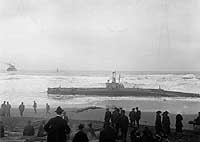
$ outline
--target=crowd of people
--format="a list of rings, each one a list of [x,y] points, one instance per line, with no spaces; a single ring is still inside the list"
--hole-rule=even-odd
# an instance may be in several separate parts
[[[11,105],[7,100],[7,104],[6,101],[4,101],[1,106],[1,107],[0,111],[1,109],[0,115],[3,117],[9,117],[11,116],[10,111],[11,113]],[[21,117],[23,117],[25,109],[25,106],[23,102],[21,102],[21,103],[18,108],[19,108],[19,113]],[[33,109],[35,113],[36,115],[37,113],[37,105],[36,101],[33,101]],[[50,106],[47,102],[46,104],[46,115],[49,115],[50,113]]]
[[[168,138],[171,132],[169,112],[167,111],[162,112],[158,111],[156,112],[155,127],[155,132],[151,130],[146,126],[141,129],[140,126],[140,120],[142,114],[138,107],[134,108],[133,107],[127,116],[126,113],[122,108],[116,108],[111,112],[107,107],[104,118],[104,123],[103,128],[99,129],[100,133],[97,137],[96,130],[93,128],[92,123],[88,123],[88,128],[85,128],[84,124],[80,124],[78,127],[79,131],[71,138],[70,137],[71,129],[69,123],[69,119],[65,111],[59,106],[56,110],[56,117],[50,119],[48,122],[42,121],[36,135],[35,132],[36,132],[33,125],[31,121],[29,120],[23,131],[23,136],[33,136],[42,137],[47,136],[47,142],[65,142],[71,139],[73,142],[88,142],[92,139],[96,139],[99,138],[99,142],[115,142],[118,140],[126,142],[128,138],[131,142],[158,142],[169,141]],[[182,122],[184,117],[180,114],[176,114],[176,121],[175,128],[176,133],[181,134],[183,125]],[[10,117],[10,112],[11,106],[9,102],[5,102],[0,106],[4,117]],[[19,107],[20,112],[20,116],[22,116],[25,109],[23,102],[22,102]],[[1,127],[0,137],[4,137],[4,129],[2,121],[0,121],[0,129]],[[195,124],[200,124],[200,112],[198,116],[192,123]],[[37,113],[37,104],[34,100],[33,105],[34,112]],[[46,107],[48,111],[45,112],[49,114],[50,107],[47,103]]]

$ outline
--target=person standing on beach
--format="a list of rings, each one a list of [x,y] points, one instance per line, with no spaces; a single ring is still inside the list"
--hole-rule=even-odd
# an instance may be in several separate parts
[[[163,114],[162,123],[162,127],[165,135],[169,135],[170,133],[170,119],[168,115],[168,113],[170,112],[167,111],[163,112],[162,116]]]
[[[37,104],[34,100],[33,104],[33,108],[35,113],[37,113]]]
[[[119,128],[119,123],[120,115],[118,107],[117,109],[116,107],[112,114],[111,118],[112,126],[116,131],[116,132],[118,136]]]
[[[9,102],[7,102],[6,109],[6,115],[8,118],[12,115],[10,115],[11,105],[10,106]]]
[[[49,114],[51,113],[49,112],[50,110],[50,106],[47,102],[46,104],[46,117],[48,113]]]
[[[106,108],[105,117],[104,118],[104,122],[110,122],[111,118],[111,114],[112,115],[110,111],[109,112],[109,108]]]
[[[67,123],[67,121],[62,118],[62,114],[64,110],[59,106],[56,110],[57,116],[53,118],[51,118],[48,122],[44,127],[44,128],[47,133],[47,142],[66,142],[67,138],[66,136],[70,133],[70,128]]]
[[[137,106],[136,109],[136,113],[135,117],[137,125],[138,129],[139,127],[139,122],[141,118],[141,112],[138,108]]]
[[[119,121],[119,125],[121,129],[122,141],[122,142],[126,142],[126,140],[128,128],[129,121],[127,116],[125,114],[125,110],[123,110],[122,109],[121,114]]]
[[[20,116],[23,117],[23,113],[25,109],[25,106],[22,101],[21,104],[19,106]]]
[[[159,114],[163,113],[161,111],[157,111],[156,114],[155,126],[156,134],[161,135],[162,131],[162,128],[161,115]]]
[[[183,118],[181,114],[177,114],[176,117],[176,125],[175,123],[176,129],[176,133],[182,133],[182,129],[183,125],[182,122]]]
[[[129,114],[129,116],[131,127],[135,126],[135,123],[136,119],[135,121],[136,115],[135,108],[132,108],[132,110]]]
[[[1,106],[1,110],[3,118],[4,117],[6,116],[6,102],[5,100]]]

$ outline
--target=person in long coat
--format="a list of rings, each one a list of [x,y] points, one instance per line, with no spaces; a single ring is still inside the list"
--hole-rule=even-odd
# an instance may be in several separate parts
[[[99,142],[116,142],[117,134],[115,130],[116,129],[114,129],[111,127],[109,122],[105,122],[104,124],[104,128],[100,133]]]
[[[132,108],[132,110],[129,114],[129,116],[131,127],[135,126],[136,116],[135,108]]]
[[[72,141],[73,142],[89,142],[89,140],[86,133],[83,131],[84,125],[82,124],[79,125],[79,130],[75,135]]]
[[[110,122],[112,114],[111,113],[109,110],[109,108],[107,108],[105,114],[104,121],[106,122]]]
[[[156,134],[159,134],[159,136],[162,132],[162,128],[161,115],[159,114],[163,113],[161,111],[157,111],[156,114],[155,126]]]
[[[70,133],[70,129],[67,123],[67,121],[62,118],[62,114],[64,110],[59,106],[56,110],[57,116],[49,120],[48,122],[44,127],[44,128],[47,133],[47,142],[66,142],[66,135]]]
[[[165,111],[163,114],[162,125],[163,131],[165,135],[169,135],[170,133],[170,119],[168,115],[168,111]]]
[[[126,142],[126,140],[128,128],[129,121],[128,118],[125,114],[125,110],[122,110],[122,115],[119,120],[119,125],[121,129],[122,141],[125,142]]]
[[[183,118],[181,114],[177,114],[176,117],[176,132],[178,133],[182,133],[182,128],[183,126],[182,122]]]

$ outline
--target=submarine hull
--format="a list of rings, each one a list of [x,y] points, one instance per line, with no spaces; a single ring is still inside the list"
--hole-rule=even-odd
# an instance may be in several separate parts
[[[60,87],[56,88],[48,88],[47,92],[48,94],[65,95],[81,95],[100,96],[112,96],[110,97],[117,96],[128,96],[145,97],[200,97],[199,94],[188,93],[171,91],[167,91],[160,89],[150,89],[132,88],[117,88],[113,89],[109,88],[63,88]]]

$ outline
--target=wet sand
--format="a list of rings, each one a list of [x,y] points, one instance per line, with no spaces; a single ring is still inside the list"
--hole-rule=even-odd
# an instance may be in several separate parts
[[[24,115],[25,116],[21,118],[19,115],[19,111],[18,108],[12,108],[11,113],[11,118],[9,119],[1,118],[6,126],[6,131],[16,131],[20,133],[22,135],[23,128],[27,122],[28,120],[32,120],[33,123],[35,128],[37,129],[42,119],[48,121],[50,118],[55,117],[56,113],[54,112],[55,108],[52,108],[50,112],[51,114],[46,116],[45,109],[38,109],[38,110],[37,114],[35,114],[33,109],[27,108],[29,109],[25,109]],[[70,127],[75,131],[73,132],[77,131],[77,128],[78,124],[83,123],[87,126],[87,124],[92,123],[93,123],[94,127],[97,128],[102,128],[103,124],[105,109],[91,109],[83,111],[84,109],[67,108],[63,109],[66,111],[68,116],[70,120]],[[147,125],[151,127],[153,129],[155,118],[155,113],[153,112],[142,112],[142,116],[141,123],[143,125]],[[184,128],[182,129],[192,130],[193,128],[192,126],[188,124],[188,121],[192,120],[197,116],[195,115],[183,115],[184,120],[183,121]],[[175,114],[170,114],[171,122],[171,127],[174,128],[175,126]],[[130,112],[127,112],[127,116],[128,114]],[[7,139],[9,138],[5,138],[3,139]],[[13,136],[8,136],[11,137]]]

